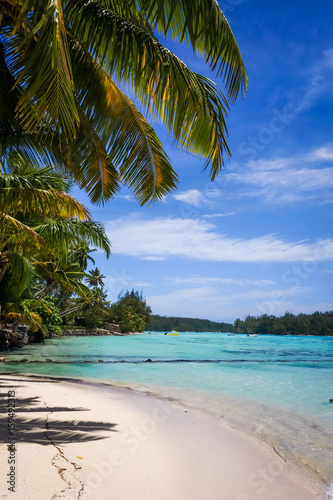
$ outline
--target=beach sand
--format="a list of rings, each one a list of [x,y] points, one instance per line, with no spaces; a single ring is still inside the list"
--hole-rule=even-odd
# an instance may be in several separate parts
[[[30,378],[18,375],[0,375],[1,399],[0,458],[0,498],[18,500],[44,500],[59,499],[102,500],[106,499],[121,500],[311,500],[322,498],[322,489],[319,481],[291,467],[266,444],[258,442],[227,426],[221,420],[201,414],[173,402],[152,397],[146,394],[114,386],[67,382],[56,379]],[[8,435],[8,391],[12,391],[9,397],[16,400],[15,430],[13,436]],[[16,493],[8,490],[10,472]],[[8,462],[10,456],[16,460],[11,472]],[[7,449],[12,438],[13,448]]]

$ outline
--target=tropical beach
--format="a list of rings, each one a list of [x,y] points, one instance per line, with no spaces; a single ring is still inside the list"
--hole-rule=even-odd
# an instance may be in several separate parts
[[[333,162],[333,87],[332,0],[315,5],[309,0],[268,2],[261,0],[0,0],[0,497],[5,500],[333,500],[333,313],[332,290],[333,257],[332,214]]]
[[[177,402],[160,399],[112,386],[81,384],[45,378],[27,378],[20,376],[1,376],[1,392],[15,391],[17,440],[14,445],[17,464],[14,483],[15,495],[2,489],[2,498],[32,499],[43,500],[47,498],[84,499],[101,499],[114,498],[125,500],[135,497],[144,500],[179,498],[186,499],[218,498],[243,500],[252,498],[272,500],[279,499],[311,500],[322,497],[322,485],[308,474],[290,468],[280,456],[267,446],[256,442],[214,419],[188,409]],[[9,467],[7,461],[8,443],[1,439],[1,469],[3,476]],[[2,428],[2,437],[7,429]]]
[[[54,498],[69,498],[80,490],[83,498],[106,498],[109,490],[120,500],[128,500],[133,494],[125,477],[135,477],[136,498],[220,498],[241,500],[254,498],[317,499],[329,500],[332,478],[333,406],[329,403],[330,387],[325,383],[332,378],[333,343],[331,337],[295,337],[263,336],[252,339],[245,335],[202,333],[182,333],[169,337],[157,332],[148,335],[89,337],[67,337],[48,340],[42,345],[32,345],[7,353],[1,365],[1,379],[2,409],[5,414],[8,391],[15,391],[16,411],[17,486],[31,479],[22,454],[33,449],[41,458],[48,449],[46,474],[58,479],[52,485]],[[1,433],[1,449],[8,447],[8,430],[4,418]],[[28,482],[28,491],[36,493],[32,484]]]

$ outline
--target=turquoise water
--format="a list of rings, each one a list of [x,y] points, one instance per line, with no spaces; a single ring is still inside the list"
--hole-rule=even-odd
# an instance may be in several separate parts
[[[142,390],[148,390],[179,399],[189,405],[213,413],[273,444],[289,459],[299,460],[308,463],[329,481],[333,478],[333,405],[328,402],[333,396],[333,337],[312,337],[268,336],[248,337],[244,335],[229,336],[225,334],[199,333],[182,333],[177,336],[164,336],[161,332],[148,335],[117,337],[67,337],[46,341],[44,345],[31,345],[10,354],[4,353],[7,362],[1,364],[2,372],[28,373],[77,378],[95,379],[112,382],[117,381],[135,385]],[[24,356],[30,363],[19,363]],[[51,358],[53,363],[44,363],[45,358]]]

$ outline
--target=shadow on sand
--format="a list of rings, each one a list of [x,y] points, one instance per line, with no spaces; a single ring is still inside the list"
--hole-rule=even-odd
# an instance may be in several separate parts
[[[20,398],[16,396],[15,401],[15,440],[18,444],[24,442],[45,445],[49,445],[49,439],[59,444],[95,441],[110,437],[110,432],[117,432],[115,428],[118,424],[83,420],[59,419],[55,418],[57,413],[65,413],[69,416],[70,412],[89,412],[89,408],[77,407],[47,407],[39,397]],[[8,397],[7,392],[9,388],[7,382],[0,381],[0,405],[2,417],[0,420],[0,443],[9,443],[8,420]],[[10,383],[10,390],[14,390],[22,385],[17,384],[17,379]],[[41,380],[40,382],[51,382]],[[52,381],[54,384],[58,381]]]

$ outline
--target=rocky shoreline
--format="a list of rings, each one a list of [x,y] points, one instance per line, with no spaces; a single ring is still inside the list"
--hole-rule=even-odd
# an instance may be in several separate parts
[[[38,343],[43,342],[43,338],[30,332],[28,334],[27,329],[20,327],[14,328],[5,327],[0,330],[0,351],[7,351],[16,348],[21,348],[30,343]],[[115,324],[113,329],[103,329],[99,328],[95,329],[64,329],[62,336],[54,334],[50,334],[49,338],[60,338],[63,336],[124,336],[141,333],[141,332],[130,332],[121,333]]]
[[[118,331],[103,329],[64,329],[63,332],[62,336],[104,336],[108,335],[115,336],[120,336],[129,335],[129,333],[121,333]],[[53,338],[58,337],[60,336],[53,336]]]
[[[13,330],[8,328],[4,328],[0,330],[0,350],[7,350],[15,348],[21,348],[29,343],[29,338],[27,333],[23,332],[18,329]]]

